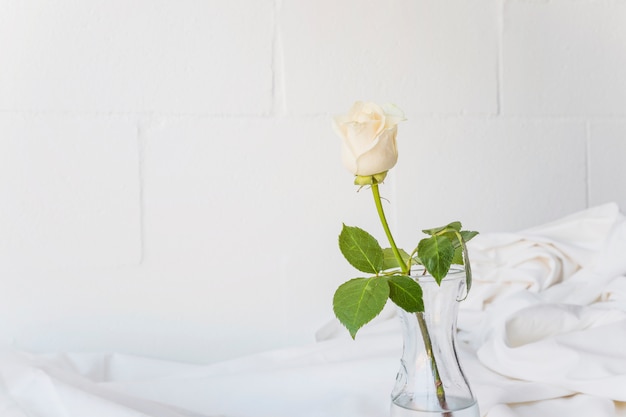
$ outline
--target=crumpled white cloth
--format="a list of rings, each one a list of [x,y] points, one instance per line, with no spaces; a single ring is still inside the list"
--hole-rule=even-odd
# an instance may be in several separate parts
[[[484,417],[626,417],[626,221],[615,205],[610,204],[581,212],[547,225],[517,233],[479,235],[470,244],[476,282],[467,300],[462,303],[459,321],[459,355]],[[0,417],[374,417],[389,415],[389,396],[399,364],[402,342],[393,308],[388,308],[353,341],[335,321],[318,331],[318,344],[273,351],[209,365],[185,364],[118,354],[87,354],[69,353],[41,355],[5,350],[0,356]]]
[[[459,324],[463,335],[476,350],[481,363],[497,373],[513,378],[546,383],[591,396],[626,401],[626,269],[626,222],[615,205],[610,204],[575,214],[551,224],[514,235],[486,236],[476,240],[472,248],[477,255],[474,268],[477,278],[475,287],[462,311],[471,313],[460,315],[466,319]]]

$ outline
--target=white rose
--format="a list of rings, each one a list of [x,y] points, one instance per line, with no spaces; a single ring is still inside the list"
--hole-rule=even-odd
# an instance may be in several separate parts
[[[402,111],[394,105],[386,104],[382,106],[373,103],[355,102],[348,114],[335,117],[333,125],[335,130],[342,140],[342,160],[345,166],[356,176],[370,176],[386,172],[396,164],[398,155],[396,142],[397,124],[405,119]]]

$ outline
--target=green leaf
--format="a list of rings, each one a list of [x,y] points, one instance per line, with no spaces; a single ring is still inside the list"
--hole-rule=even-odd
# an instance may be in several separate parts
[[[450,239],[453,244],[455,248],[455,252],[452,263],[459,265],[464,265],[465,261],[463,260],[467,257],[464,252],[463,245],[456,234],[457,233],[452,232],[445,235]],[[480,233],[473,231],[459,231],[460,234],[464,243],[468,242],[470,240],[474,237]]]
[[[358,330],[381,312],[389,296],[390,289],[386,278],[382,277],[372,277],[370,278],[355,278],[341,285],[336,291],[333,300],[333,308],[336,316],[339,320],[348,330],[353,339],[354,339]]]
[[[446,229],[450,229],[454,230],[459,231],[461,230],[462,226],[461,222],[456,221],[454,222],[448,224],[448,225],[431,229],[422,230],[423,233],[430,235],[434,235]]]
[[[456,249],[461,247],[461,242],[459,238],[460,237],[460,233],[452,230],[441,234],[438,236],[444,236],[448,238],[454,247]]]
[[[476,236],[479,232],[471,231],[451,231],[442,234],[451,240],[455,249],[454,256],[452,262],[453,264],[464,265],[466,277],[466,294],[463,300],[466,298],[472,285],[472,274],[468,251],[467,252],[466,242]]]
[[[448,237],[456,248],[461,246],[458,235],[460,234],[463,240],[463,241],[467,242],[477,235],[478,235],[478,232],[472,231],[457,231],[451,230],[444,233],[440,235]]]
[[[371,235],[365,231],[357,227],[351,227],[344,224],[341,232],[339,236],[339,246],[342,253],[348,262],[353,266],[360,271],[376,274],[383,269],[384,258],[382,249],[376,239]]]
[[[460,231],[464,241],[467,242],[469,241],[477,235],[479,234],[479,232],[473,231]]]
[[[454,245],[455,247],[454,255],[451,263],[454,264],[459,265],[463,265],[464,263],[463,249],[457,239],[456,243],[459,245]]]
[[[383,263],[382,270],[387,270],[397,268],[401,268],[397,261],[394,253],[391,248],[384,248],[383,251]],[[406,266],[410,258],[410,256],[407,252],[402,249],[399,249],[400,254],[403,261]]]
[[[461,249],[463,254],[464,266],[466,277],[466,290],[465,297],[461,300],[464,300],[468,295],[472,285],[472,274],[468,251],[466,245],[466,240],[464,239],[462,240]],[[470,239],[478,233],[474,232],[469,232],[475,234],[470,237]]]
[[[418,245],[418,249],[419,257],[430,274],[434,277],[438,284],[440,284],[442,279],[447,275],[454,256],[455,248],[448,237],[435,235],[428,238],[422,239]]]
[[[388,278],[389,292],[389,298],[397,305],[410,313],[424,311],[424,306],[422,296],[422,289],[418,283],[408,276],[400,275],[395,275]]]

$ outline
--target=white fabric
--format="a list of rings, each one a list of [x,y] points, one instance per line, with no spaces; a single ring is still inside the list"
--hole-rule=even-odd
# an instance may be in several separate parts
[[[556,222],[519,233],[479,235],[470,245],[476,281],[468,299],[462,303],[459,319],[460,357],[485,417],[626,417],[626,222],[615,205],[605,205],[576,214]],[[0,357],[0,417],[375,417],[388,415],[390,393],[399,364],[402,342],[392,307],[361,331],[354,342],[335,321],[318,331],[318,344],[274,351],[210,365],[184,364],[116,354],[75,354],[35,355],[7,350]]]

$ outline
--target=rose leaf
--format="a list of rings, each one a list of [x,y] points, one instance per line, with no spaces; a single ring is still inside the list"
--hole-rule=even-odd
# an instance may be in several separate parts
[[[389,296],[389,286],[385,277],[372,277],[370,278],[355,278],[341,285],[336,291],[333,300],[333,307],[335,314],[338,319],[348,330],[354,340],[358,330],[381,312]]]
[[[365,231],[357,227],[351,227],[344,224],[341,232],[339,236],[339,246],[342,253],[348,262],[358,270],[364,272],[372,273],[376,274],[382,270],[384,261],[383,251],[376,239],[371,235]]]

